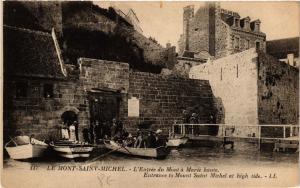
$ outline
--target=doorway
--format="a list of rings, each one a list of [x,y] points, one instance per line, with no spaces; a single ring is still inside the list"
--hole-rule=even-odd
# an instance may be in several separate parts
[[[62,121],[65,126],[70,127],[72,125],[76,126],[75,127],[75,134],[76,140],[79,140],[78,133],[78,118],[77,114],[73,111],[65,111],[61,116]]]
[[[105,136],[110,137],[110,128],[113,117],[114,118],[118,119],[119,118],[121,97],[119,93],[115,92],[90,92],[89,95],[89,99],[90,121],[90,128],[91,142],[96,143],[100,139],[107,137]]]

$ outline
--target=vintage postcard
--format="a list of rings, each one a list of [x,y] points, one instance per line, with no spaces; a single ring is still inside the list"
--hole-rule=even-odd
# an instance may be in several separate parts
[[[239,2],[193,1],[189,2],[151,1],[130,1],[3,1],[2,6],[3,21],[2,94],[3,119],[2,126],[3,140],[1,186],[7,188],[59,188],[86,187],[90,188],[109,187],[176,187],[299,187],[299,46],[300,2]]]

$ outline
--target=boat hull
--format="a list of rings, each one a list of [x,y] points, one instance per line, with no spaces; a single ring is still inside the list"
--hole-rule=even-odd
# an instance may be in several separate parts
[[[143,157],[158,158],[165,158],[168,154],[169,152],[167,148],[166,147],[150,148],[137,148],[121,146],[115,142],[113,141],[105,141],[104,143],[106,147],[107,148],[111,150],[115,150],[118,152],[130,155]]]
[[[71,159],[78,158],[88,158],[93,149],[93,146],[80,144],[65,144],[57,145],[53,144],[51,145],[53,149],[58,155],[62,157]]]
[[[48,146],[46,145],[39,145],[25,144],[27,145],[23,145],[12,147],[5,147],[10,157],[10,158],[15,159],[27,159],[41,157],[44,153],[46,150]]]

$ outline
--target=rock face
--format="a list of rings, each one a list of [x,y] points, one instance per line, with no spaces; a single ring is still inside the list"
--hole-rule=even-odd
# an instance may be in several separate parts
[[[84,57],[124,62],[129,63],[131,68],[142,71],[148,71],[158,73],[165,67],[169,67],[175,64],[175,47],[164,48],[156,42],[147,38],[135,30],[134,27],[123,18],[117,14],[115,10],[111,8],[107,9],[103,9],[89,2],[6,2],[4,5],[4,24],[12,26],[48,32],[54,27],[59,36],[58,39],[61,45],[64,58],[66,63],[76,65],[78,57]]]

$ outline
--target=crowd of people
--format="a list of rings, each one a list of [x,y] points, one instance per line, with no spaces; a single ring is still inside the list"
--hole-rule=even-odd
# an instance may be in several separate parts
[[[144,148],[155,148],[161,146],[165,146],[167,141],[165,137],[161,135],[162,131],[159,129],[155,131],[149,130],[144,130],[138,129],[136,133],[137,134],[132,134],[127,131],[123,125],[123,123],[115,118],[113,118],[111,122],[112,123],[100,123],[96,121],[90,134],[89,133],[88,135],[87,129],[83,134],[85,135],[84,138],[86,142],[90,142],[91,141],[95,143],[97,143],[102,140],[112,140],[121,144],[129,147]],[[92,139],[89,139],[89,135],[90,135]]]
[[[167,139],[161,135],[161,131],[162,132],[159,128],[156,132],[150,130],[144,131],[144,132],[138,129],[136,137],[133,137],[133,141],[131,146],[138,148],[154,148],[162,146],[166,146]]]

